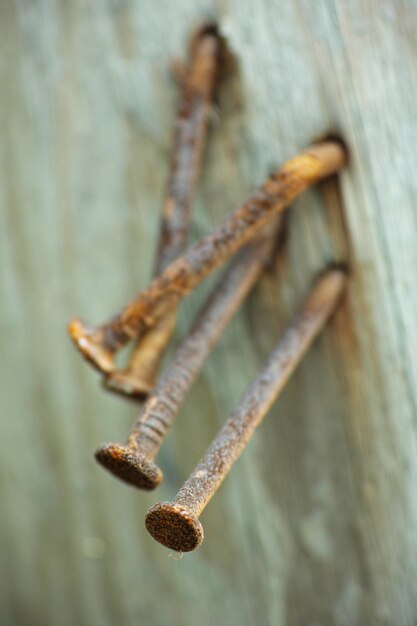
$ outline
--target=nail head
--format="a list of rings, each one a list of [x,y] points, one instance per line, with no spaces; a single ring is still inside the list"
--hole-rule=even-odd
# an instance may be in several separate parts
[[[196,516],[189,510],[176,503],[163,502],[155,505],[148,512],[145,519],[145,524],[148,531],[154,539],[166,547],[179,552],[188,552],[193,550],[201,544],[204,538],[204,533],[202,525]]]
[[[69,323],[68,328],[69,335],[76,347],[85,359],[91,363],[95,367],[101,371],[107,373],[111,372],[114,368],[113,354],[102,346],[95,336],[95,330],[90,326],[86,324],[80,319],[76,318]]]
[[[126,446],[111,444],[107,444],[97,449],[95,455],[96,460],[109,471],[125,482],[143,490],[153,490],[159,485],[163,478],[163,474],[159,467],[150,460]]]
[[[153,389],[154,385],[147,381],[138,377],[136,372],[131,373],[127,370],[115,370],[108,375],[104,380],[104,384],[107,388],[127,396],[144,399],[149,393]]]

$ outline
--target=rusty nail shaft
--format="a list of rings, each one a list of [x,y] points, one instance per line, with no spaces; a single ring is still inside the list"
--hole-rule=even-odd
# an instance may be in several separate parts
[[[162,472],[154,462],[155,457],[166,433],[176,416],[191,386],[226,325],[258,278],[265,264],[269,260],[276,240],[276,226],[271,237],[271,228],[267,236],[246,246],[232,262],[216,286],[189,333],[178,348],[172,360],[162,374],[155,388],[149,396],[138,418],[131,429],[127,444],[105,444],[96,451],[96,458],[103,466],[122,480],[139,488],[149,490],[155,488],[162,479]]]
[[[187,240],[191,199],[200,172],[206,140],[209,115],[225,52],[225,43],[214,25],[206,25],[194,35],[190,46],[191,58],[189,69],[185,71],[182,83],[182,89],[175,127],[172,152],[161,226],[161,231],[155,266],[155,275],[159,274],[184,251]],[[105,382],[108,388],[119,393],[137,396],[144,396],[153,388],[163,355],[175,328],[176,312],[174,309],[144,332],[133,352],[127,368],[110,373]]]
[[[269,178],[264,184],[246,203],[227,218],[211,233],[189,248],[185,254],[172,263],[157,277],[153,280],[149,288],[139,294],[117,315],[108,322],[98,327],[91,327],[76,319],[69,324],[69,333],[76,346],[87,360],[103,371],[109,372],[114,369],[113,354],[131,339],[140,335],[147,326],[151,326],[178,304],[179,300],[186,295],[211,272],[217,268],[255,235],[270,221],[276,216],[307,187],[338,170],[343,166],[346,156],[344,147],[338,141],[327,141],[316,144],[287,162]]]
[[[269,410],[291,375],[335,308],[346,283],[346,274],[341,268],[328,270],[316,283],[311,292],[269,357],[260,373],[248,388],[241,401],[234,410],[210,446],[205,455],[181,488],[173,502],[158,503],[150,509],[146,517],[146,526],[151,535],[162,544],[176,551],[192,551],[204,540],[203,528],[198,518],[248,443],[255,430]]]

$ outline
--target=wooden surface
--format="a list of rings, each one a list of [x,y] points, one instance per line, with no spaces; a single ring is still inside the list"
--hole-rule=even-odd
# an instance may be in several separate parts
[[[417,621],[417,323],[416,117],[417,83],[417,2],[413,0],[198,0],[4,1],[0,3],[0,188],[1,407],[0,621],[1,625],[169,625],[414,625]],[[217,17],[239,61],[239,72],[224,84],[216,108],[204,174],[193,214],[193,241],[239,203],[280,162],[325,132],[341,132],[350,147],[351,161],[338,189],[332,182],[305,195],[292,209],[286,248],[227,331],[196,385],[159,457],[167,479],[159,490],[146,496],[118,482],[94,463],[93,449],[106,440],[123,440],[137,408],[101,390],[97,375],[83,363],[66,338],[65,323],[76,313],[95,323],[103,320],[150,280],[177,91],[167,69],[171,58],[181,56],[189,31],[205,17]],[[328,261],[348,256],[352,271],[348,297],[325,335],[318,341],[202,518],[207,537],[199,550],[176,561],[144,531],[143,518],[150,504],[172,497],[256,371],[318,268]],[[210,280],[182,306],[177,337],[185,331],[209,286]]]

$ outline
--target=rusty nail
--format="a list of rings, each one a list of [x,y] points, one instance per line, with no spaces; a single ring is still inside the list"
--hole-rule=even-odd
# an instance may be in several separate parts
[[[184,70],[181,82],[181,96],[176,118],[171,159],[154,274],[158,275],[183,252],[187,240],[191,199],[201,168],[206,139],[209,116],[222,63],[225,57],[225,41],[219,34],[215,25],[208,24],[202,27],[193,35],[190,46],[190,67]],[[174,308],[152,327],[146,330],[132,353],[127,368],[110,373],[105,380],[106,388],[120,393],[142,397],[154,387],[161,360],[175,328],[176,312]]]
[[[175,418],[191,386],[225,327],[249,291],[257,280],[263,268],[270,258],[282,220],[278,219],[280,223],[261,239],[246,246],[234,259],[219,281],[208,300],[203,306],[192,328],[178,348],[172,360],[162,374],[155,389],[149,396],[139,416],[133,425],[126,444],[106,444],[97,449],[95,456],[99,463],[122,480],[141,489],[151,490],[161,482],[163,475],[158,466],[153,462],[165,435]]]
[[[104,384],[106,388],[117,393],[134,398],[144,399],[154,387],[162,358],[175,328],[176,318],[176,311],[174,310],[160,320],[153,326],[146,330],[131,354],[127,368],[113,370],[105,377]]]
[[[148,289],[140,293],[106,324],[92,328],[77,318],[69,324],[69,333],[76,346],[87,360],[103,371],[109,372],[114,369],[113,354],[129,341],[143,332],[146,327],[153,325],[177,305],[180,299],[186,295],[206,277],[254,236],[306,188],[321,179],[334,173],[342,167],[346,158],[344,146],[337,141],[326,141],[314,145],[287,162],[266,180],[263,186],[245,203],[221,223],[216,229],[189,248],[187,252],[172,263],[152,281]]]
[[[346,284],[346,272],[340,268],[333,268],[324,273],[317,281],[303,305],[287,328],[259,374],[248,388],[241,401],[233,411],[201,460],[175,497],[174,501],[158,503],[148,511],[146,518],[146,528],[156,540],[171,549],[182,552],[194,550],[204,539],[203,528],[199,520],[200,515],[209,501],[215,493],[268,411],[308,349],[334,310]]]

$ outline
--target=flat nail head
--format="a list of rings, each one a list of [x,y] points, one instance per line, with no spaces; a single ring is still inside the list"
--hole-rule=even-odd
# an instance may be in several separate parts
[[[113,444],[107,444],[97,449],[95,453],[95,457],[98,462],[109,471],[122,480],[140,489],[147,490],[153,490],[159,485],[163,478],[163,474],[158,466],[144,456],[136,453],[126,446],[122,446]]]
[[[154,387],[154,383],[152,384],[148,381],[142,379],[137,376],[136,372],[131,373],[127,370],[115,370],[104,380],[104,384],[107,388],[127,396],[143,398],[147,396]]]
[[[95,330],[81,320],[77,318],[68,323],[68,332],[74,344],[84,358],[100,371],[108,373],[114,369],[114,365],[113,354],[102,346],[95,335]]]
[[[250,385],[240,401],[190,476],[180,489],[173,501],[155,505],[149,512],[145,519],[147,530],[157,541],[170,548],[179,551],[189,551],[194,549],[203,541],[203,530],[197,516],[200,515],[225,478],[275,401],[284,388],[290,377],[334,311],[346,285],[346,271],[337,265],[321,275],[272,352],[258,375]]]
[[[204,538],[203,528],[197,517],[191,511],[175,503],[164,502],[154,505],[148,512],[145,519],[145,524],[148,531],[154,539],[166,547],[179,552],[188,552],[193,550],[201,544]]]

